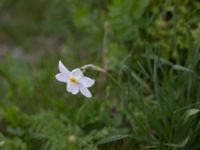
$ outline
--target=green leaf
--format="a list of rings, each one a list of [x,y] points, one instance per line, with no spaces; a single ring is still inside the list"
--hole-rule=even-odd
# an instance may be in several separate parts
[[[128,134],[118,134],[116,135],[112,135],[114,136],[107,137],[98,141],[98,142],[95,144],[100,145],[112,142],[123,139],[131,136]]]
[[[142,85],[140,86],[142,86],[148,90],[149,91],[151,91],[150,86],[149,88],[148,84],[144,83],[146,82],[142,80],[137,74],[132,71],[131,74],[136,81]]]
[[[133,5],[132,11],[132,15],[136,18],[142,17],[141,16],[143,13],[145,9],[148,5],[150,1],[148,0],[134,0]]]
[[[172,147],[181,148],[185,146],[188,142],[190,137],[188,135],[183,141],[178,144],[169,144],[171,143],[167,144],[169,143],[163,144],[170,147]]]
[[[200,110],[198,109],[190,109],[187,111],[186,112],[184,115],[184,123],[186,123],[190,117],[198,113],[199,113]]]
[[[172,69],[183,71],[193,73],[193,71],[187,68],[177,64],[175,65],[173,65]]]

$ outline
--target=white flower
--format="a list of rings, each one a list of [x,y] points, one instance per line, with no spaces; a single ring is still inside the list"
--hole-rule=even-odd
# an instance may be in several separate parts
[[[83,95],[89,98],[92,97],[92,96],[88,88],[95,84],[95,80],[92,79],[83,75],[82,71],[78,68],[71,71],[71,72],[63,65],[61,61],[59,61],[59,69],[60,73],[59,73],[55,76],[58,81],[62,82],[67,83],[67,91],[75,95],[76,94],[80,91]]]

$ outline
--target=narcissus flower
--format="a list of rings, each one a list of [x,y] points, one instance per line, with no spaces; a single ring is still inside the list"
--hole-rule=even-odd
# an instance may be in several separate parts
[[[83,75],[83,73],[79,68],[75,69],[70,72],[63,64],[60,60],[58,65],[60,73],[59,73],[55,76],[58,81],[62,82],[67,83],[67,91],[75,95],[76,94],[80,91],[83,95],[89,98],[93,96],[92,95],[88,88],[94,85],[95,81],[95,80],[92,79]]]

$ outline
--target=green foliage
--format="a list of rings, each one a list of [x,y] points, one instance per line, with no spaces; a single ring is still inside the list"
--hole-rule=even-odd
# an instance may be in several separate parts
[[[27,146],[26,143],[24,143],[21,139],[16,137],[12,138],[7,138],[1,134],[0,133],[0,137],[1,143],[0,141],[0,146],[2,150],[12,150],[10,149],[17,150],[27,150]]]
[[[143,26],[140,25],[142,25],[141,18],[145,10],[145,9],[149,2],[149,0],[139,0],[141,1],[133,0],[113,0],[113,2],[111,6],[110,5],[110,10],[109,14],[110,18],[110,22],[112,26],[112,28],[115,33],[115,34],[119,40],[127,41],[130,40],[134,39],[138,36],[139,28]]]
[[[24,0],[0,0],[0,7],[0,139],[0,149],[5,150],[127,150],[153,149],[164,150],[174,150],[178,149],[189,150],[200,150],[200,123],[199,119],[200,93],[199,89],[200,75],[200,35],[200,2],[188,0],[105,0],[98,1],[90,0],[83,1],[77,0],[34,0],[30,1]],[[101,75],[90,71],[84,73],[97,80],[95,86],[91,88],[94,98],[88,99],[79,94],[74,96],[66,92],[66,86],[59,83],[55,80],[55,75],[58,71],[57,64],[60,58],[70,70],[86,64],[96,64],[108,70],[108,74]]]

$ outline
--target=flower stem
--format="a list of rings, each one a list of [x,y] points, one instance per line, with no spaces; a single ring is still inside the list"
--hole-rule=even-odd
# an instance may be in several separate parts
[[[95,70],[93,71],[98,71],[103,73],[109,78],[117,85],[121,88],[122,88],[122,87],[118,81],[110,74],[104,69],[98,66],[92,64],[88,64],[86,65],[85,65],[79,68],[83,71],[83,72],[87,70],[88,69]]]

